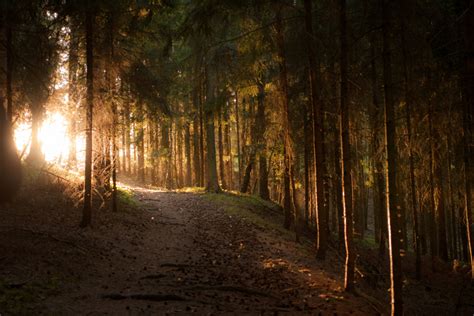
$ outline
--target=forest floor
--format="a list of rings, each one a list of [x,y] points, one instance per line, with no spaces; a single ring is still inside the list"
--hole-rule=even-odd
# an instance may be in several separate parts
[[[131,196],[121,193],[121,210],[115,214],[105,209],[95,213],[93,227],[82,229],[78,228],[81,212],[52,185],[24,188],[13,204],[0,207],[2,222],[0,226],[0,314],[156,315],[196,313],[200,315],[249,314],[377,315],[388,313],[387,291],[378,300],[376,295],[343,293],[343,267],[341,258],[336,251],[330,251],[324,263],[315,261],[311,243],[304,241],[296,244],[294,234],[281,228],[282,214],[276,205],[253,197],[228,194],[205,194],[199,191],[181,192],[164,191],[130,185],[127,189]],[[442,299],[436,309],[444,313]]]

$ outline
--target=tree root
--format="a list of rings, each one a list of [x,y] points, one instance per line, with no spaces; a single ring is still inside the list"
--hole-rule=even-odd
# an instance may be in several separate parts
[[[114,294],[106,294],[101,296],[101,298],[105,299],[118,300],[123,300],[127,299],[140,300],[153,301],[157,302],[166,301],[188,301],[188,299],[184,297],[172,294],[133,294],[125,295],[116,293]]]
[[[184,290],[204,291],[208,290],[209,291],[220,291],[233,292],[237,292],[250,295],[265,297],[276,299],[279,299],[269,293],[264,292],[254,289],[237,286],[227,286],[223,285],[221,286],[197,286],[185,288],[181,289]]]

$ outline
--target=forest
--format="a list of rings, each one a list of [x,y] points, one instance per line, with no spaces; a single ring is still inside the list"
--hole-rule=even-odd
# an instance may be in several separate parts
[[[0,315],[77,314],[148,315],[196,314],[201,315],[474,315],[473,135],[474,131],[474,0],[0,0],[0,261]]]

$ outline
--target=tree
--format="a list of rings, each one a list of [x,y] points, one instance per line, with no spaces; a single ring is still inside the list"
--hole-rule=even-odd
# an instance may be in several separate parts
[[[345,246],[346,259],[345,260],[345,291],[354,291],[355,256],[353,246],[353,225],[352,202],[352,165],[350,137],[349,99],[348,98],[348,58],[347,31],[346,0],[340,0],[339,4],[340,32],[341,57],[340,64],[341,86],[341,104],[340,113],[342,125],[341,128],[340,142],[342,145],[343,183],[344,209],[344,224]]]
[[[386,188],[387,196],[387,210],[389,245],[391,292],[391,314],[394,316],[403,314],[402,285],[402,276],[400,250],[400,242],[398,222],[399,212],[400,207],[399,202],[397,183],[397,155],[395,127],[395,107],[393,93],[391,62],[391,55],[389,39],[391,28],[391,20],[389,4],[386,0],[382,0],[382,7],[384,22],[382,27],[383,47],[383,72],[385,103],[385,145],[387,153],[386,175],[387,181]]]
[[[94,28],[93,22],[94,18],[92,5],[89,0],[86,5],[85,14],[85,29],[86,51],[86,66],[87,70],[86,79],[87,94],[86,99],[86,149],[85,153],[84,194],[84,201],[83,214],[81,223],[81,227],[86,227],[91,225],[92,215],[92,141],[93,119],[94,93],[94,61],[93,50]]]

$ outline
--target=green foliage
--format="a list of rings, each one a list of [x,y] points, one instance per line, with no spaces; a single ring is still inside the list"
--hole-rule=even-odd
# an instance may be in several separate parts
[[[139,205],[134,195],[132,190],[122,187],[118,187],[117,190],[117,198],[119,206],[118,209],[121,211],[131,212],[138,209]]]

